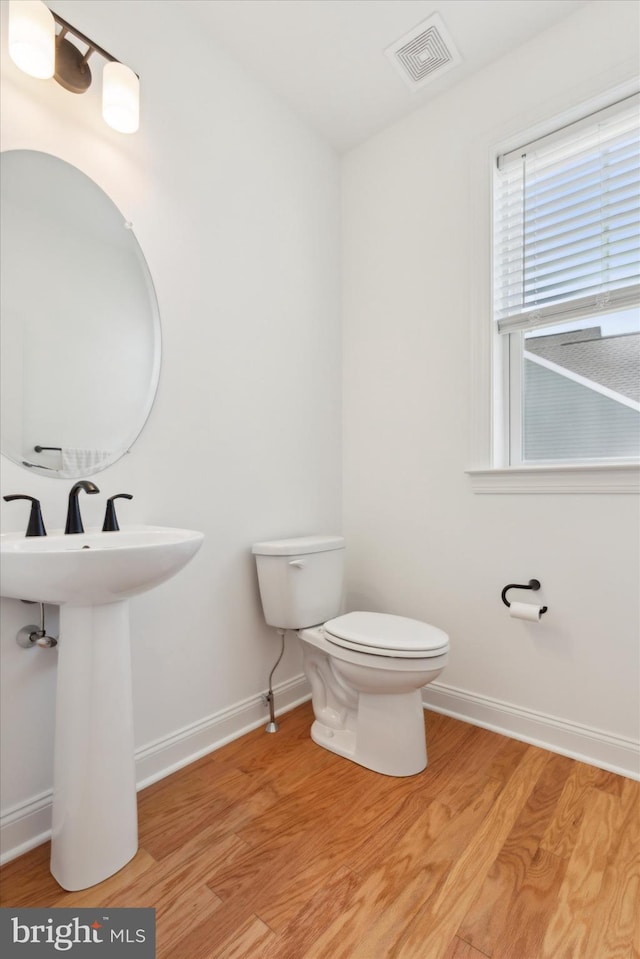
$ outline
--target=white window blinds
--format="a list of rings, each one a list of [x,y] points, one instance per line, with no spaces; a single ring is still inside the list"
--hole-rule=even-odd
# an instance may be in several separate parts
[[[500,157],[496,171],[494,239],[494,313],[500,333],[534,328],[590,315],[608,313],[640,302],[640,115],[636,96]]]

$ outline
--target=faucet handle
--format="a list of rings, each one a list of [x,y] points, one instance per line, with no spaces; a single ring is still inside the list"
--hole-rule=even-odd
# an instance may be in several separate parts
[[[25,535],[28,537],[35,536],[47,536],[42,516],[40,501],[33,497],[25,494],[12,494],[3,496],[4,501],[10,501],[22,499],[31,501],[31,510],[27,530]]]
[[[102,531],[118,531],[119,527],[116,515],[114,501],[119,498],[123,498],[131,500],[133,498],[132,494],[124,493],[119,493],[108,498],[107,501],[105,516]]]

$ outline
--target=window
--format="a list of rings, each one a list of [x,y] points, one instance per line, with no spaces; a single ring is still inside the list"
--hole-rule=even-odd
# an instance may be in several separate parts
[[[633,97],[497,158],[494,183],[493,310],[497,333],[501,392],[501,421],[496,432],[504,448],[496,453],[496,465],[522,467],[549,464],[588,464],[632,462],[640,455],[640,161],[638,97]]]

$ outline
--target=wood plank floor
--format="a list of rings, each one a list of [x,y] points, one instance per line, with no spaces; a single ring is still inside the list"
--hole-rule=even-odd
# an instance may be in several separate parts
[[[640,950],[640,784],[440,715],[425,713],[430,764],[422,774],[402,780],[380,776],[321,749],[310,740],[311,708],[308,703],[283,716],[279,733],[269,736],[260,728],[139,793],[140,848],[134,860],[112,878],[88,890],[68,894],[50,877],[48,843],[7,865],[0,875],[2,906],[151,906],[157,908],[157,959],[535,959],[639,959]]]

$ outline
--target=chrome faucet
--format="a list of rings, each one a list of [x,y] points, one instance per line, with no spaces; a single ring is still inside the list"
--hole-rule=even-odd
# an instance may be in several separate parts
[[[81,517],[78,498],[79,492],[82,490],[90,494],[94,494],[99,492],[98,486],[89,481],[78,481],[72,488],[69,494],[68,509],[65,530],[65,534],[83,533],[84,529]]]

